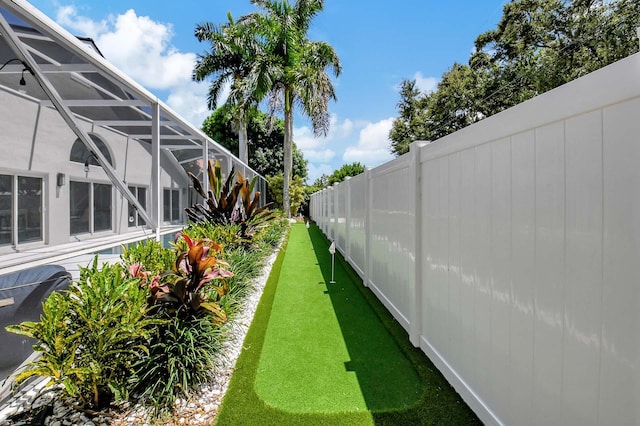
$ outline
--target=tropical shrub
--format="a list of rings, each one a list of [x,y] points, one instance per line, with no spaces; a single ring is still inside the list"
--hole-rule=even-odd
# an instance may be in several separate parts
[[[282,239],[282,237],[287,230],[290,224],[286,217],[285,218],[283,213],[279,220],[274,220],[269,227],[264,228],[260,234],[260,240],[267,245],[270,251],[279,244]]]
[[[209,239],[214,241],[222,248],[222,252],[233,251],[247,242],[239,237],[240,229],[239,225],[222,225],[209,222],[200,222],[196,223],[192,222],[183,229],[183,233],[186,234],[194,240],[205,239]]]
[[[237,181],[233,183],[236,173],[233,168],[223,184],[221,168],[218,161],[213,162],[208,160],[207,172],[210,190],[205,194],[202,184],[198,178],[190,172],[188,172],[193,184],[194,188],[205,201],[205,205],[197,203],[185,210],[190,221],[195,222],[209,222],[224,225],[239,225],[239,237],[245,239],[251,238],[257,229],[273,218],[273,214],[267,210],[269,204],[259,208],[258,204],[261,193],[257,191],[253,193],[256,181],[256,176],[250,182],[244,178],[240,172],[237,173]]]
[[[214,372],[214,361],[213,357],[222,348],[222,336],[223,332],[220,326],[212,321],[210,315],[201,312],[191,315],[177,315],[169,316],[168,320],[158,326],[158,333],[149,346],[149,355],[138,360],[134,367],[135,372],[132,376],[136,398],[146,402],[159,411],[168,411],[174,406],[176,398],[187,395],[190,390],[207,381]]]
[[[123,247],[123,252],[120,257],[123,264],[128,268],[135,264],[144,265],[144,270],[149,272],[152,275],[160,274],[167,270],[171,270],[175,261],[175,249],[164,247],[161,242],[150,239],[132,244],[127,247]]]
[[[201,236],[212,230],[216,238],[236,231],[208,223],[193,225],[190,230],[192,237],[185,232],[179,234],[173,248],[167,249],[152,241],[132,245],[123,252],[121,264],[98,266],[96,257],[91,267],[81,269],[81,279],[64,294],[55,293],[44,303],[42,321],[10,327],[11,331],[38,339],[35,349],[43,355],[18,376],[18,384],[32,376],[50,377],[52,385],[60,387],[63,397],[74,397],[83,408],[95,409],[125,399],[147,402],[156,410],[167,411],[173,407],[176,399],[210,378],[215,372],[214,357],[219,355],[227,328],[223,324],[239,307],[256,274],[289,225],[285,218],[271,223],[257,232],[251,246],[240,244],[223,253],[221,245]]]
[[[227,292],[228,286],[225,279],[234,275],[223,267],[228,265],[225,261],[216,257],[221,249],[219,245],[207,239],[195,241],[183,232],[176,242],[176,258],[173,270],[148,279],[148,285],[150,292],[149,300],[151,305],[155,305],[170,314],[189,315],[202,311],[211,315],[213,321],[221,323],[226,322],[226,315],[216,302]],[[133,276],[148,277],[141,268],[136,265],[130,269]]]
[[[298,211],[304,199],[304,180],[298,176],[294,176],[290,183],[289,191],[290,199],[290,211],[292,215],[295,215]],[[269,190],[273,199],[275,200],[278,207],[284,208],[283,203],[283,187],[284,181],[282,173],[274,176],[268,176],[267,179],[269,186]]]
[[[130,388],[129,380],[133,364],[148,353],[148,346],[156,328],[162,321],[148,317],[147,292],[139,286],[139,280],[126,277],[124,269],[120,264],[111,265],[105,264],[99,270],[96,256],[91,267],[81,268],[79,281],[72,284],[69,290],[53,294],[43,303],[43,314],[39,322],[25,322],[19,325],[7,327],[9,331],[31,337],[39,341],[33,348],[41,353],[40,358],[30,364],[16,378],[16,385],[34,375],[50,378],[49,384],[59,386],[64,396],[75,398],[83,408],[98,408],[106,406],[111,402],[126,399]]]
[[[221,346],[221,326],[227,319],[226,311],[221,305],[221,300],[228,292],[227,280],[235,275],[225,269],[229,265],[218,256],[222,247],[208,239],[195,240],[182,232],[175,244],[173,270],[156,275],[144,270],[142,264],[134,263],[128,268],[131,274],[138,277],[149,289],[148,299],[154,316],[165,321],[158,326],[157,333],[150,345],[148,356],[140,359],[134,367],[135,396],[149,402],[157,409],[164,410],[172,407],[176,398],[208,379],[213,367],[213,356]]]

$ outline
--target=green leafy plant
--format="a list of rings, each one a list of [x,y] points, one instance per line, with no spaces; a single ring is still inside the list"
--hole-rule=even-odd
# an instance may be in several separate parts
[[[132,275],[140,277],[144,281],[146,276],[150,293],[150,303],[170,313],[177,313],[181,315],[189,315],[201,311],[208,313],[212,317],[213,321],[222,323],[226,321],[226,315],[217,302],[228,290],[226,278],[234,276],[231,272],[223,268],[229,266],[225,261],[216,257],[222,247],[206,238],[194,242],[187,234],[182,233],[176,243],[176,258],[173,270],[151,278],[136,264],[129,268]]]
[[[146,270],[140,262],[129,265],[130,274],[139,278],[141,283],[149,289],[149,302],[153,307],[153,315],[166,321],[159,326],[157,334],[150,345],[149,356],[140,359],[135,365],[133,379],[136,396],[151,403],[156,409],[165,410],[173,406],[176,398],[181,395],[187,395],[188,391],[208,378],[213,367],[213,355],[221,346],[221,325],[228,319],[220,300],[227,294],[229,288],[227,280],[235,275],[227,270],[228,264],[218,257],[222,248],[208,238],[194,240],[185,233],[181,233],[175,243],[173,270],[156,275]]]
[[[295,176],[290,182],[289,192],[290,198],[290,211],[292,215],[296,214],[304,200],[304,181],[300,176]],[[269,189],[274,200],[276,200],[277,205],[284,208],[283,202],[284,198],[283,193],[283,187],[284,181],[282,173],[267,178],[269,185]]]
[[[188,173],[193,183],[194,188],[205,201],[205,205],[197,203],[185,210],[190,221],[195,222],[210,222],[225,225],[240,225],[239,236],[244,239],[250,239],[256,230],[275,216],[268,210],[269,204],[262,207],[258,207],[260,192],[254,192],[256,176],[251,181],[244,179],[241,173],[237,172],[237,179],[235,183],[233,181],[236,176],[236,172],[233,168],[224,182],[222,176],[221,167],[218,161],[213,162],[209,159],[207,169],[209,185],[209,192],[205,193],[202,184],[198,178],[190,172]]]
[[[149,346],[149,356],[140,358],[135,366],[135,372],[131,378],[137,398],[148,403],[158,411],[168,411],[174,406],[176,398],[182,396],[187,396],[190,390],[209,379],[214,372],[214,365],[213,356],[221,349],[223,331],[220,326],[212,321],[209,315],[201,312],[191,315],[173,315],[168,320],[158,327],[158,335]]]
[[[144,270],[150,272],[151,275],[156,275],[171,269],[175,260],[175,251],[173,248],[163,247],[161,242],[150,239],[149,240],[141,241],[123,248],[123,252],[120,257],[123,264],[128,267],[135,264],[144,265]]]
[[[25,322],[19,325],[7,327],[8,331],[38,339],[34,349],[42,354],[15,378],[17,385],[33,375],[50,378],[50,385],[59,385],[64,395],[76,399],[82,408],[101,408],[114,401],[126,399],[130,388],[129,380],[134,362],[148,353],[148,346],[155,329],[162,321],[148,316],[147,293],[140,287],[138,279],[127,278],[123,267],[119,264],[98,266],[97,257],[89,268],[81,268],[79,281],[71,286],[68,291],[52,294],[44,303],[40,322]]]
[[[193,223],[193,222],[183,229],[183,233],[189,235],[192,239],[196,240],[208,238],[214,241],[222,247],[222,252],[232,251],[244,244],[243,240],[239,238],[240,229],[239,225],[222,225],[210,222],[203,222]]]

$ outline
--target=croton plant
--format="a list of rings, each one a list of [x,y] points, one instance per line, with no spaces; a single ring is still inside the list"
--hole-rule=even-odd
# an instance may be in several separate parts
[[[173,270],[151,277],[151,273],[145,270],[141,264],[135,263],[129,266],[129,271],[132,276],[140,279],[141,286],[147,285],[150,291],[150,304],[158,306],[180,314],[191,314],[201,311],[210,314],[215,322],[226,322],[226,314],[218,302],[228,292],[228,284],[226,278],[232,277],[233,273],[225,269],[230,266],[217,256],[221,249],[219,245],[207,238],[194,241],[184,233],[178,233],[176,240],[176,259]]]

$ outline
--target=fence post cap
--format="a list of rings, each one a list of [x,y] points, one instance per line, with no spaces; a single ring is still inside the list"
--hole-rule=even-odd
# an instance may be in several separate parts
[[[427,145],[431,143],[431,141],[415,141],[410,144],[409,149],[410,152],[420,148]]]

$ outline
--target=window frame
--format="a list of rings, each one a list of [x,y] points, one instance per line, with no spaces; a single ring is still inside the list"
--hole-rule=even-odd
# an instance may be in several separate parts
[[[69,155],[69,162],[76,164],[85,164],[89,166],[100,166],[93,152],[87,148],[81,140],[78,137],[72,144]],[[105,157],[112,168],[115,168],[114,162],[114,158],[108,145],[100,136],[94,133],[89,133],[89,136],[96,145],[101,154]],[[73,158],[75,154],[79,153],[75,151],[79,149],[80,158]]]
[[[127,200],[127,204],[128,208],[127,213],[127,224],[128,228],[143,227],[147,226],[146,222],[135,208],[133,204]],[[129,184],[128,187],[129,191],[135,196],[136,200],[140,203],[143,208],[147,209],[147,203],[149,194],[148,187],[143,185],[137,185]],[[141,200],[140,194],[140,190],[144,190],[144,196]],[[132,216],[130,212],[133,208],[134,213],[133,217],[133,221],[131,221]]]
[[[114,200],[114,188],[112,182],[97,181],[78,179],[70,179],[69,184],[69,233],[70,237],[76,237],[86,235],[91,235],[111,233],[114,233],[114,213],[116,206]],[[71,188],[76,183],[89,185],[89,191],[87,203],[89,212],[88,217],[88,231],[74,232],[72,231],[71,202],[71,194],[72,190]],[[95,185],[104,185],[110,187],[110,194],[109,199],[110,203],[109,224],[109,228],[96,230],[96,226],[95,222],[96,216],[96,208]]]
[[[0,249],[9,247],[13,248],[44,245],[46,237],[47,225],[45,214],[46,210],[46,200],[47,176],[43,174],[19,172],[18,171],[0,171],[0,175],[7,176],[11,179],[11,189],[10,196],[11,204],[9,208],[10,217],[9,221],[10,227],[10,235],[9,242],[0,244]],[[21,178],[38,179],[40,184],[39,216],[40,220],[39,238],[25,241],[20,241],[20,233],[19,224],[20,220],[19,209],[20,205],[19,180]]]
[[[182,221],[182,217],[181,200],[180,188],[170,187],[163,187],[163,222],[166,223],[178,223]],[[174,202],[174,195],[177,195],[177,209],[173,206]],[[174,217],[174,213],[177,213],[177,217]],[[167,218],[167,210],[168,214],[169,218]],[[169,195],[167,198],[167,191]]]

